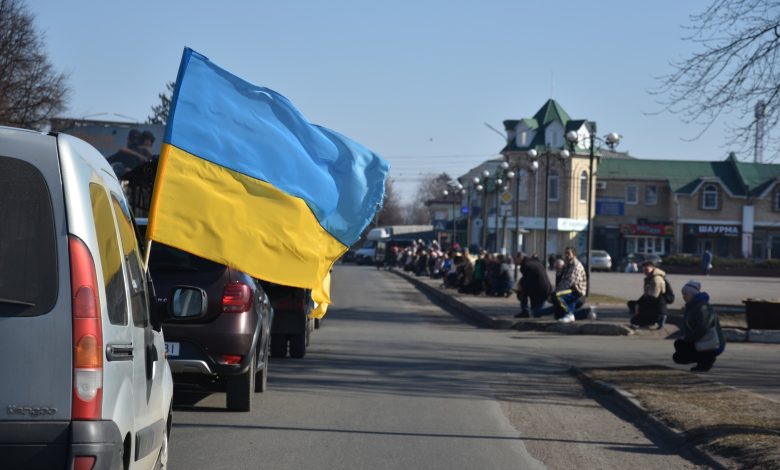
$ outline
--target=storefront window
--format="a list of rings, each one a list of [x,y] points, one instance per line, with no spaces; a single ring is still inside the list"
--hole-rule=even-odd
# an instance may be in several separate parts
[[[668,241],[663,237],[630,237],[626,239],[626,252],[631,253],[631,252],[653,254],[665,254]]]

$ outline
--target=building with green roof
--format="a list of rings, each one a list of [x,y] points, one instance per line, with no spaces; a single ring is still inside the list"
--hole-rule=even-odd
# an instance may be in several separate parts
[[[655,253],[663,255],[683,253],[700,254],[706,249],[722,257],[780,258],[780,165],[742,162],[733,154],[721,161],[649,160],[606,149],[594,149],[593,176],[590,175],[590,136],[598,141],[596,122],[585,119],[572,119],[559,103],[550,98],[532,117],[503,121],[508,141],[501,151],[508,168],[491,163],[489,180],[502,179],[503,185],[485,186],[479,217],[471,217],[469,228],[470,239],[494,251],[514,252],[520,250],[541,255],[546,247],[548,253],[560,254],[565,246],[574,246],[578,252],[585,252],[589,200],[594,202],[593,248],[607,250],[616,262],[630,253]],[[577,144],[571,148],[564,137],[572,130],[577,134]],[[462,181],[470,181],[472,174],[461,176]]]

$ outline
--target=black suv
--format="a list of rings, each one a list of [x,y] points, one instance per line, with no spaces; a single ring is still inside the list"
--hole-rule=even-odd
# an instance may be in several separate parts
[[[267,386],[268,361],[273,310],[263,287],[248,274],[160,243],[153,243],[149,260],[149,270],[155,284],[158,302],[168,313],[163,321],[166,351],[176,388],[191,388],[213,391],[225,390],[227,408],[234,411],[250,411],[254,392],[264,392]],[[203,306],[184,314],[166,306],[178,300],[182,286],[189,286],[198,292],[197,297]],[[138,226],[143,230],[146,226],[146,219],[138,219]]]
[[[303,358],[309,345],[311,333],[315,327],[315,320],[309,316],[314,306],[310,290],[306,289],[275,284],[267,281],[260,281],[268,295],[275,311],[275,315],[272,322],[270,351],[272,357],[281,358],[286,356],[289,348],[290,358]]]

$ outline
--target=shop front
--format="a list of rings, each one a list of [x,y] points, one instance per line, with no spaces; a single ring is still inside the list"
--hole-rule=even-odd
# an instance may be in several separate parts
[[[741,227],[737,224],[683,224],[683,253],[700,254],[708,250],[716,256],[723,257],[740,258],[742,254],[741,248],[742,238]]]
[[[672,242],[674,234],[674,226],[670,224],[620,224],[620,232],[622,239],[622,251],[621,256],[631,253],[639,253],[656,254],[660,256],[670,254],[672,250]]]

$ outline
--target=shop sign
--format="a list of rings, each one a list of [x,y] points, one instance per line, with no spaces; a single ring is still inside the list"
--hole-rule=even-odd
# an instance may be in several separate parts
[[[620,224],[620,232],[625,235],[638,235],[661,236],[673,236],[674,232],[674,228],[673,225],[661,224]]]
[[[621,198],[597,198],[596,203],[596,215],[607,216],[623,216],[625,211],[624,206],[624,200]]]
[[[704,224],[697,225],[689,225],[689,233],[693,235],[706,237],[709,236],[723,236],[736,237],[740,235],[740,228],[736,225],[726,225]]]

